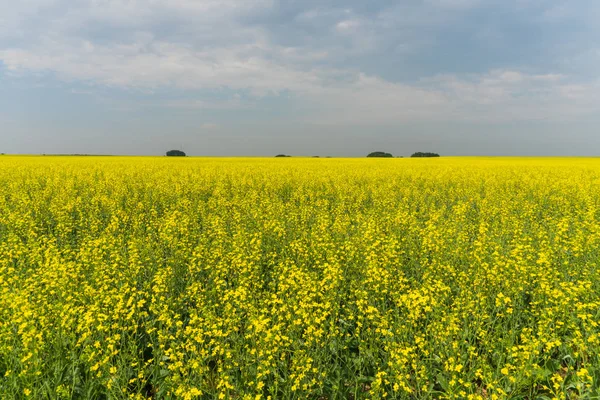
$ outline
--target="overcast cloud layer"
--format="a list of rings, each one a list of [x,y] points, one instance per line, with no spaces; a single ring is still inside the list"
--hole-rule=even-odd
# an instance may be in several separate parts
[[[359,156],[378,149],[405,156],[414,151],[434,151],[450,155],[591,155],[600,154],[600,25],[600,5],[597,1],[517,0],[294,1],[288,0],[25,0],[0,2],[0,153],[36,153],[160,154],[171,148],[182,148],[192,155],[270,155],[281,152],[302,155]]]

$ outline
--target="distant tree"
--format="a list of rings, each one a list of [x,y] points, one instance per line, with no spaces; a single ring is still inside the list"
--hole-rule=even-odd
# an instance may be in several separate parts
[[[290,155],[280,154],[279,154],[274,157],[291,157]]]
[[[417,152],[413,154],[410,156],[414,158],[431,157],[440,157],[440,155],[436,153],[426,152]]]
[[[380,157],[387,158],[391,158],[394,156],[390,153],[388,153],[380,151],[375,151],[377,152],[373,152],[367,155],[367,157]]]
[[[182,151],[178,150],[169,150],[171,151],[167,151],[166,156],[175,157],[173,156],[181,157],[185,157],[186,155],[186,153]]]

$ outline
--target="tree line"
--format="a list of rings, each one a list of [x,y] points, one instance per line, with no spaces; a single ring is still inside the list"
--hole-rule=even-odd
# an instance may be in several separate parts
[[[376,151],[368,154],[367,157],[370,158],[391,158],[395,157],[390,153],[381,151]],[[440,155],[436,153],[430,152],[416,152],[411,155],[412,158],[433,157],[440,157]],[[180,150],[171,150],[166,152],[166,156],[177,157],[185,157],[186,153]],[[279,154],[274,157],[278,158],[283,157],[292,157],[289,155],[283,154]]]
[[[430,152],[416,152],[411,155],[412,158],[429,157],[440,157],[440,155],[436,153]],[[377,151],[368,154],[367,157],[376,157],[387,158],[391,158],[394,156],[390,153],[389,153],[381,151]]]

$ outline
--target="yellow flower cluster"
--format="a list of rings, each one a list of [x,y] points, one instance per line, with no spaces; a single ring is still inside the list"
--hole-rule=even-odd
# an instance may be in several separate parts
[[[600,159],[441,158],[437,159],[230,159],[91,157],[4,157],[0,158],[0,399],[298,399],[359,398],[418,399],[598,398],[600,392]]]

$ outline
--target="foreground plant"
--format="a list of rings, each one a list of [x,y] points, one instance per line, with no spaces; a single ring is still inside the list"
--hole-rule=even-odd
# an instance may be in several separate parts
[[[377,164],[367,160],[320,160],[295,158],[283,164],[271,159],[60,158],[10,157],[0,159],[0,392],[5,399],[148,399],[226,399],[372,398],[413,399],[593,398],[599,396],[600,364],[600,224],[600,161],[577,159],[500,159],[444,158],[435,160],[399,159]]]

